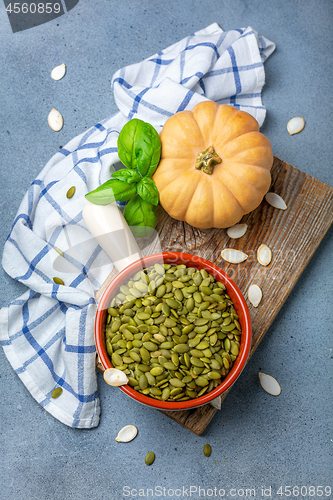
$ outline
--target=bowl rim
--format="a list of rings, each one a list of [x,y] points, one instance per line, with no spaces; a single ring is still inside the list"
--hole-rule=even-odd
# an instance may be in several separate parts
[[[103,292],[98,304],[95,321],[95,341],[98,355],[105,370],[112,367],[111,361],[105,347],[103,339],[106,311],[110,303],[112,292],[118,288],[129,274],[134,274],[140,269],[148,267],[154,262],[161,260],[178,265],[177,263],[192,264],[187,267],[196,267],[199,269],[205,269],[215,277],[215,280],[217,275],[227,288],[228,295],[232,295],[232,300],[238,313],[241,312],[242,334],[242,347],[235,363],[228,375],[222,380],[221,384],[210,392],[198,398],[180,402],[172,402],[162,401],[146,396],[135,390],[127,384],[119,387],[124,393],[139,402],[150,407],[165,411],[186,410],[196,408],[208,403],[225,392],[233,385],[240,375],[246,365],[250,351],[252,336],[250,313],[244,297],[235,283],[223,270],[211,262],[196,255],[180,252],[167,251],[150,255],[137,260],[129,265],[117,274]]]

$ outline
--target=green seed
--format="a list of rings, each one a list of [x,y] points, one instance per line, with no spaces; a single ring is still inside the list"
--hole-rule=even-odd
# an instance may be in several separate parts
[[[184,296],[181,290],[180,289],[176,289],[174,293],[175,297],[178,300],[176,301],[182,302],[182,301],[184,298]]]
[[[171,371],[177,370],[177,366],[172,362],[170,361],[168,361],[164,363],[164,368],[168,370],[173,370]]]
[[[116,353],[113,353],[111,358],[114,365],[117,366],[121,366],[123,365],[123,361],[120,355]]]
[[[162,312],[165,316],[169,316],[170,314],[170,308],[168,304],[167,303],[163,303],[162,306]]]
[[[164,370],[163,367],[155,367],[150,370],[150,374],[154,376],[155,377],[156,377],[162,374]]]
[[[51,396],[53,399],[57,398],[62,394],[63,390],[61,387],[58,387],[56,388],[52,391]]]
[[[68,199],[72,198],[74,194],[76,189],[75,186],[71,186],[73,187],[69,188],[66,194],[66,196]]]
[[[197,385],[201,387],[208,385],[209,383],[207,379],[201,376],[199,376],[195,381],[196,385]]]
[[[164,296],[166,292],[166,287],[165,285],[161,285],[157,288],[156,293],[156,297],[158,297],[159,298]]]
[[[175,346],[173,348],[176,353],[182,354],[189,351],[190,348],[189,347],[187,344],[179,344]]]
[[[164,266],[160,265],[162,264],[156,263],[154,266],[155,271],[160,275],[164,275],[165,273],[165,271]]]
[[[205,341],[201,341],[196,347],[196,349],[203,350],[209,347],[209,343]]]
[[[203,454],[207,457],[209,457],[211,454],[211,446],[208,444],[206,444],[203,449]]]
[[[130,358],[135,362],[139,363],[141,362],[141,358],[138,353],[134,352],[136,351],[131,351],[129,354]]]
[[[144,347],[141,347],[140,352],[140,353],[142,360],[148,363],[150,362],[150,354],[148,350]]]
[[[150,452],[146,455],[145,460],[146,465],[152,465],[155,459],[155,456],[153,452]]]
[[[181,304],[177,300],[171,299],[166,299],[166,303],[170,308],[178,310],[180,308]]]
[[[141,320],[144,321],[150,318],[151,314],[150,314],[146,312],[140,312],[136,314],[136,317]]]
[[[197,367],[201,367],[203,368],[205,366],[203,361],[201,361],[201,359],[192,356],[190,359],[192,365]]]
[[[155,343],[148,341],[146,342],[144,342],[143,345],[148,351],[157,351],[158,347]]]
[[[64,285],[64,281],[61,279],[57,277],[53,277],[54,284],[55,283],[59,285]]]
[[[164,388],[162,392],[161,399],[164,401],[168,399],[170,395],[170,389],[171,388],[167,387],[165,388]]]
[[[193,276],[193,281],[195,284],[195,285],[199,286],[201,284],[202,280],[203,279],[201,274],[199,273],[201,272],[196,272]]]
[[[184,387],[186,384],[177,378],[171,378],[169,381],[169,382],[173,387],[180,388]],[[208,381],[207,382],[208,384]]]
[[[162,393],[162,391],[160,389],[153,387],[151,388],[150,389],[150,393],[156,396],[160,396]]]

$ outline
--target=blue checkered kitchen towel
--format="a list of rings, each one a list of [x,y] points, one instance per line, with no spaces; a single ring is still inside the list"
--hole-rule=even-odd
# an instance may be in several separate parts
[[[55,417],[68,426],[79,428],[90,428],[99,425],[100,410],[95,367],[94,320],[96,309],[94,295],[114,266],[89,234],[82,219],[82,210],[86,202],[84,195],[108,179],[118,161],[116,142],[119,132],[124,124],[134,116],[149,122],[159,131],[168,117],[180,110],[191,109],[199,102],[207,99],[233,105],[252,114],[262,125],[266,112],[261,101],[261,92],[265,79],[263,63],[276,46],[250,27],[225,32],[215,23],[139,63],[118,70],[113,78],[112,87],[119,112],[99,123],[71,141],[52,158],[31,185],[20,206],[4,248],[3,267],[8,274],[28,287],[27,292],[0,311],[0,339],[9,362],[37,402]],[[59,386],[64,390],[58,399],[51,398],[52,391]],[[66,199],[66,192],[71,185],[77,188],[72,199]],[[65,285],[54,284],[53,276],[61,278]]]

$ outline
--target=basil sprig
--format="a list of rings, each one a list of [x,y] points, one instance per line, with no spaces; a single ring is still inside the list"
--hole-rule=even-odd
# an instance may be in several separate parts
[[[151,177],[154,173],[160,160],[161,144],[157,131],[148,123],[135,118],[131,120],[122,128],[117,141],[118,153],[119,158],[126,168],[121,169],[113,173],[111,179],[85,195],[87,200],[98,205],[106,205],[116,201],[129,201],[124,212],[124,216],[132,231],[138,237],[147,236],[156,225],[156,207],[159,201],[159,194],[156,186]]]

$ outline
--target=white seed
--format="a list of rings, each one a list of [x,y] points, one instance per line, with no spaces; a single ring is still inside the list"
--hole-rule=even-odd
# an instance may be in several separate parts
[[[251,303],[254,307],[257,307],[259,304],[262,298],[262,293],[261,289],[256,285],[254,284],[250,286],[248,290],[248,298]]]
[[[277,194],[272,192],[268,192],[265,196],[266,201],[272,206],[275,208],[283,210],[287,210],[287,206],[284,200]]]
[[[211,401],[210,402],[211,405],[215,408],[219,410],[221,410],[221,396],[219,396],[217,397]]]
[[[237,224],[233,226],[229,228],[228,227],[227,233],[230,238],[236,239],[242,237],[245,233],[247,229],[247,224]]]
[[[272,395],[277,396],[281,393],[281,388],[279,384],[272,376],[259,372],[259,377],[260,383],[263,389],[267,392]]]
[[[270,249],[267,245],[263,244],[261,245],[260,245],[257,251],[257,259],[261,265],[266,266],[271,262],[272,258],[272,253]]]
[[[289,121],[287,125],[287,129],[290,135],[296,134],[303,130],[305,123],[304,119],[300,117],[294,117]]]
[[[227,249],[222,250],[221,255],[223,259],[230,263],[235,263],[233,264],[244,262],[248,257],[249,256],[241,251],[229,248],[225,248]]]
[[[116,436],[115,441],[122,442],[129,442],[135,438],[138,432],[138,429],[133,425],[128,425],[124,427],[118,432],[117,438]]]
[[[54,68],[51,73],[51,78],[52,78],[57,81],[61,79],[65,76],[66,70],[66,66],[63,62],[62,64]]]
[[[122,371],[118,369],[112,368],[108,368],[104,373],[104,379],[106,383],[112,386],[119,386],[124,385],[128,383],[128,379],[125,373]]]
[[[48,116],[48,123],[52,130],[56,131],[60,131],[62,129],[63,125],[63,118],[61,114],[55,109],[53,108],[50,112]]]

